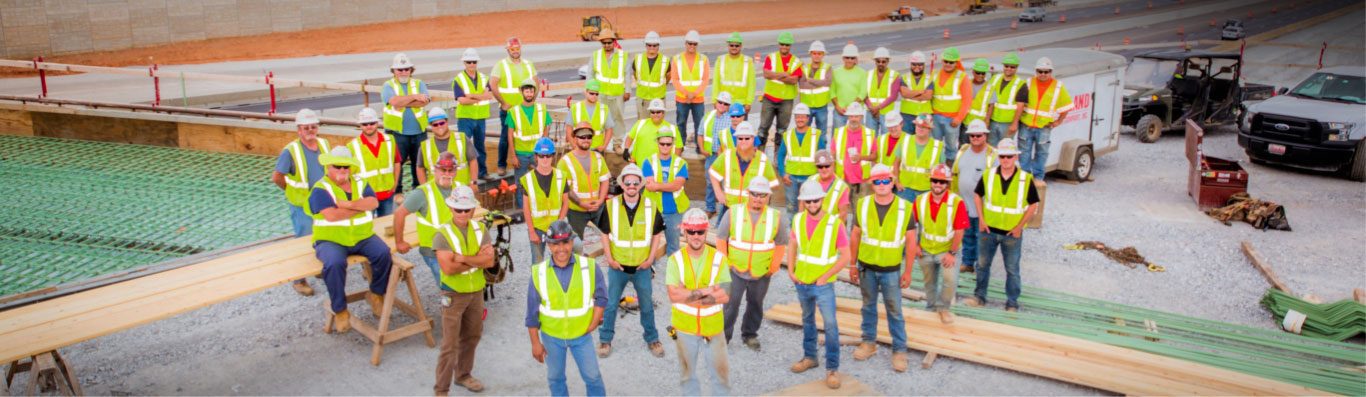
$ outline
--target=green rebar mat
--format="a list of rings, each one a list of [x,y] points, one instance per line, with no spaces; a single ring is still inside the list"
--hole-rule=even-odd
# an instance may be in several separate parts
[[[209,152],[162,147],[35,137],[0,136],[0,183],[7,187],[0,202],[0,297],[101,275],[193,254],[244,244],[290,233],[290,224],[282,192],[267,179],[274,165],[273,157]]]
[[[1353,300],[1343,300],[1332,303],[1314,304],[1271,287],[1261,300],[1261,304],[1274,315],[1277,322],[1283,322],[1288,312],[1292,310],[1303,315],[1302,320],[1301,335],[1317,338],[1341,341],[1349,339],[1366,332],[1366,306]]]

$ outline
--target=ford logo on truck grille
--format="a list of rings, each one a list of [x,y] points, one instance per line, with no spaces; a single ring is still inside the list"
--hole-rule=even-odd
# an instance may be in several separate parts
[[[1287,124],[1283,123],[1278,123],[1273,125],[1274,128],[1279,131],[1288,131],[1290,128]]]

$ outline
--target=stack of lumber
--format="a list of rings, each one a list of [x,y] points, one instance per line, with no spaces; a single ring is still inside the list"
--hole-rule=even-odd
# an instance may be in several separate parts
[[[1322,391],[1186,361],[1051,333],[960,317],[954,324],[943,325],[935,314],[921,310],[906,308],[904,314],[908,330],[908,344],[910,348],[1124,394],[1139,395],[1266,395],[1318,395],[1329,394]],[[841,334],[860,335],[860,302],[842,298],[837,301],[838,322]],[[765,315],[771,320],[800,326],[800,305],[790,303],[774,306]],[[883,343],[891,343],[885,320],[879,322],[878,340]]]

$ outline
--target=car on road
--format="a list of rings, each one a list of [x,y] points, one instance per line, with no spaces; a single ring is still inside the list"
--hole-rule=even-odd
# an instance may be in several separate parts
[[[1019,16],[1019,21],[1030,22],[1040,22],[1046,19],[1046,13],[1044,9],[1040,7],[1030,7],[1021,12]]]
[[[1221,32],[1221,40],[1237,40],[1245,38],[1245,28],[1241,20],[1235,19],[1227,19]]]
[[[579,80],[587,80],[590,68],[590,64],[584,64],[578,69],[577,73]]]
[[[1278,90],[1279,95],[1249,106],[1239,126],[1238,143],[1253,162],[1275,163],[1310,169],[1336,171],[1352,180],[1361,181],[1366,180],[1366,66],[1343,66],[1322,69],[1311,75],[1293,88]]]
[[[1134,128],[1136,137],[1142,142],[1150,143],[1160,139],[1163,133],[1173,127],[1181,128],[1187,120],[1192,120],[1207,130],[1213,126],[1235,124],[1244,110],[1244,102],[1270,98],[1275,88],[1267,85],[1244,83],[1241,76],[1242,59],[1239,53],[1223,53],[1206,51],[1161,50],[1138,55],[1133,58],[1124,84],[1125,96],[1123,103],[1123,124]]]
[[[887,15],[888,21],[901,21],[905,22],[919,20],[923,20],[925,16],[924,12],[920,9],[916,7],[902,6]]]

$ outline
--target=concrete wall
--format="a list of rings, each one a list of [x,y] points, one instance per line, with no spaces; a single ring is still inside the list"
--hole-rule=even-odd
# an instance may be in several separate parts
[[[142,47],[174,42],[366,24],[447,15],[465,15],[501,11],[558,8],[615,7],[716,2],[720,0],[566,0],[546,1],[524,0],[159,0],[0,0],[0,56],[17,59],[72,53]]]

